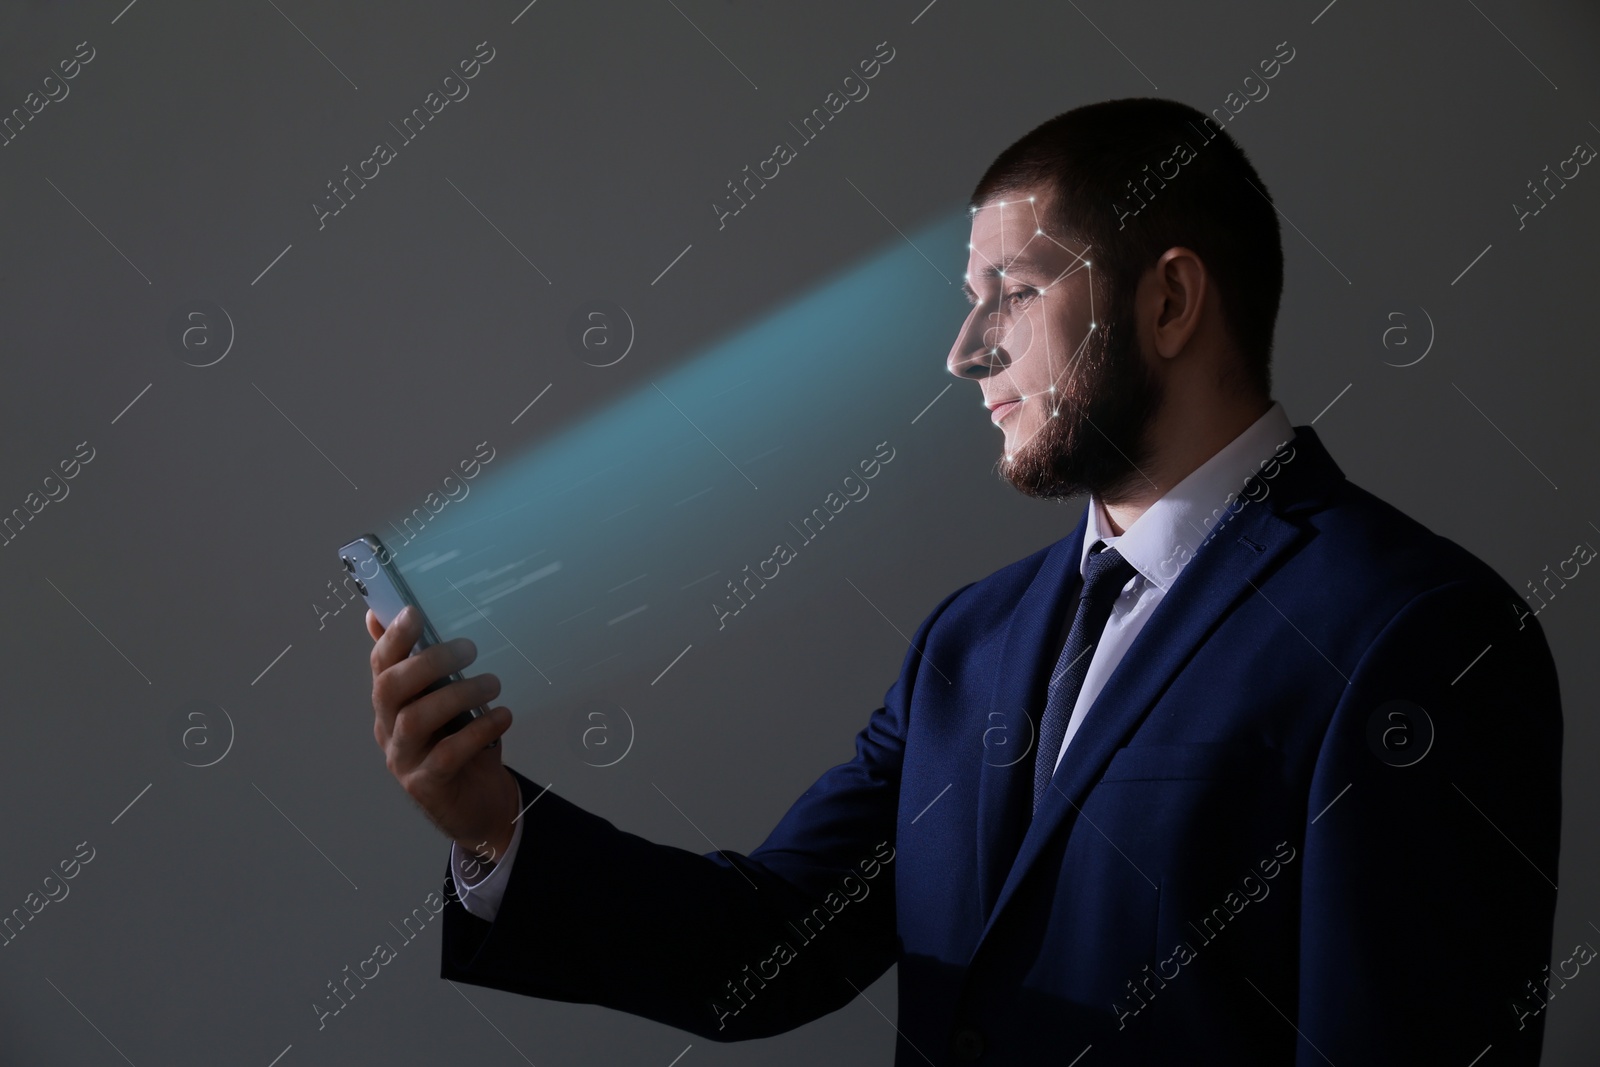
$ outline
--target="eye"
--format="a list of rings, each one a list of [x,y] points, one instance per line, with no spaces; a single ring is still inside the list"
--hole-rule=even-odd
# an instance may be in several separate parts
[[[1014,306],[1019,305],[1029,299],[1039,294],[1039,289],[1032,287],[1026,287],[1006,294],[1004,298],[1008,303]]]

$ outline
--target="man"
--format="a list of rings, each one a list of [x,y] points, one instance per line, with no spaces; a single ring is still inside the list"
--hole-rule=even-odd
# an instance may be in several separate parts
[[[504,708],[433,746],[426,739],[448,718],[499,693],[487,674],[417,698],[428,683],[473,659],[464,639],[404,659],[418,627],[404,618],[385,635],[372,619],[375,735],[401,784],[452,839],[441,975],[529,996],[606,1005],[724,1041],[781,1033],[842,1006],[898,963],[897,1063],[1467,1064],[1492,1044],[1495,1064],[1537,1062],[1543,1017],[1528,997],[1548,981],[1558,851],[1561,717],[1555,667],[1538,623],[1488,565],[1346,480],[1310,426],[1294,427],[1270,396],[1269,356],[1283,269],[1275,209],[1244,153],[1206,116],[1175,102],[1134,98],[1078,108],[1043,124],[1001,154],[974,191],[967,292],[974,305],[948,357],[951,373],[975,380],[1005,439],[1002,475],[1032,496],[1090,498],[1070,535],[942,599],[915,633],[898,678],[856,739],[856,758],[824,773],[754,852],[698,855],[631,836],[503,766],[492,742],[510,723]]]

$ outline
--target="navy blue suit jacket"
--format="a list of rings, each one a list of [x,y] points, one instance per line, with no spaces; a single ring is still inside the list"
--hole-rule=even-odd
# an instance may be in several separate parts
[[[854,758],[823,773],[754,852],[700,854],[643,840],[547,791],[526,813],[521,851],[492,924],[446,900],[442,977],[543,998],[602,1004],[722,1041],[776,1034],[838,1009],[898,963],[898,1064],[1034,1063],[1129,1064],[1467,1064],[1492,1043],[1495,1064],[1537,1062],[1558,872],[1561,719],[1555,666],[1540,626],[1505,580],[1468,552],[1346,480],[1309,426],[1297,426],[1291,459],[1214,524],[1116,668],[1058,767],[1048,798],[1030,822],[1033,724],[1078,577],[1084,521],[1067,537],[945,597],[917,630],[899,676],[857,737]],[[526,804],[542,790],[518,773]]]

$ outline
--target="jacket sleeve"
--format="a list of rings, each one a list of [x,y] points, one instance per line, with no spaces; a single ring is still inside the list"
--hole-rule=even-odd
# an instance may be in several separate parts
[[[1492,1044],[1494,1064],[1537,1064],[1542,1040],[1544,983],[1551,950],[1558,870],[1562,720],[1556,668],[1541,628],[1504,581],[1485,577],[1451,582],[1415,596],[1387,625],[1357,663],[1324,739],[1308,797],[1304,843],[1298,1000],[1274,1005],[1298,1030],[1297,1065],[1339,1064],[1471,1063]]]
[[[620,829],[513,771],[524,796],[523,840],[492,923],[468,913],[446,883],[441,977],[546,999],[597,1004],[655,1020],[713,1040],[728,1041],[779,1034],[838,1009],[883,974],[897,959],[893,859],[903,748],[912,696],[932,625],[959,590],[944,599],[918,628],[896,681],[856,738],[854,758],[827,771],[794,803],[760,847],[747,855],[725,849],[705,855],[654,843]]]

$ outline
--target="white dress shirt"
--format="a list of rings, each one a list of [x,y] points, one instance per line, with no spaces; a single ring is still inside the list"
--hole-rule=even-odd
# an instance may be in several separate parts
[[[468,912],[487,921],[493,921],[503,895],[511,866],[517,854],[525,823],[522,819],[518,819],[510,842],[504,854],[487,874],[483,873],[481,863],[476,871],[472,869],[473,858],[466,854],[452,841],[450,848],[450,867],[456,894]],[[478,878],[477,882],[468,882],[468,877],[474,872]]]
[[[1240,507],[1245,482],[1295,432],[1280,402],[1276,402],[1254,423],[1148,507],[1121,535],[1113,535],[1099,498],[1091,496],[1080,561],[1080,576],[1096,539],[1117,550],[1138,572],[1122,589],[1092,655],[1056,760],[1057,766],[1099,692],[1182,569],[1214,526]]]
[[[1260,418],[1146,509],[1121,535],[1113,535],[1099,498],[1090,496],[1079,574],[1096,539],[1117,550],[1138,572],[1121,590],[1092,656],[1057,758],[1058,765],[1097,695],[1168,589],[1211,529],[1238,508],[1247,477],[1256,473],[1295,432],[1280,402],[1275,402]],[[519,819],[507,850],[490,871],[475,882],[467,881],[471,860],[452,841],[450,866],[456,894],[470,913],[490,922],[494,919],[520,844],[524,823]]]

